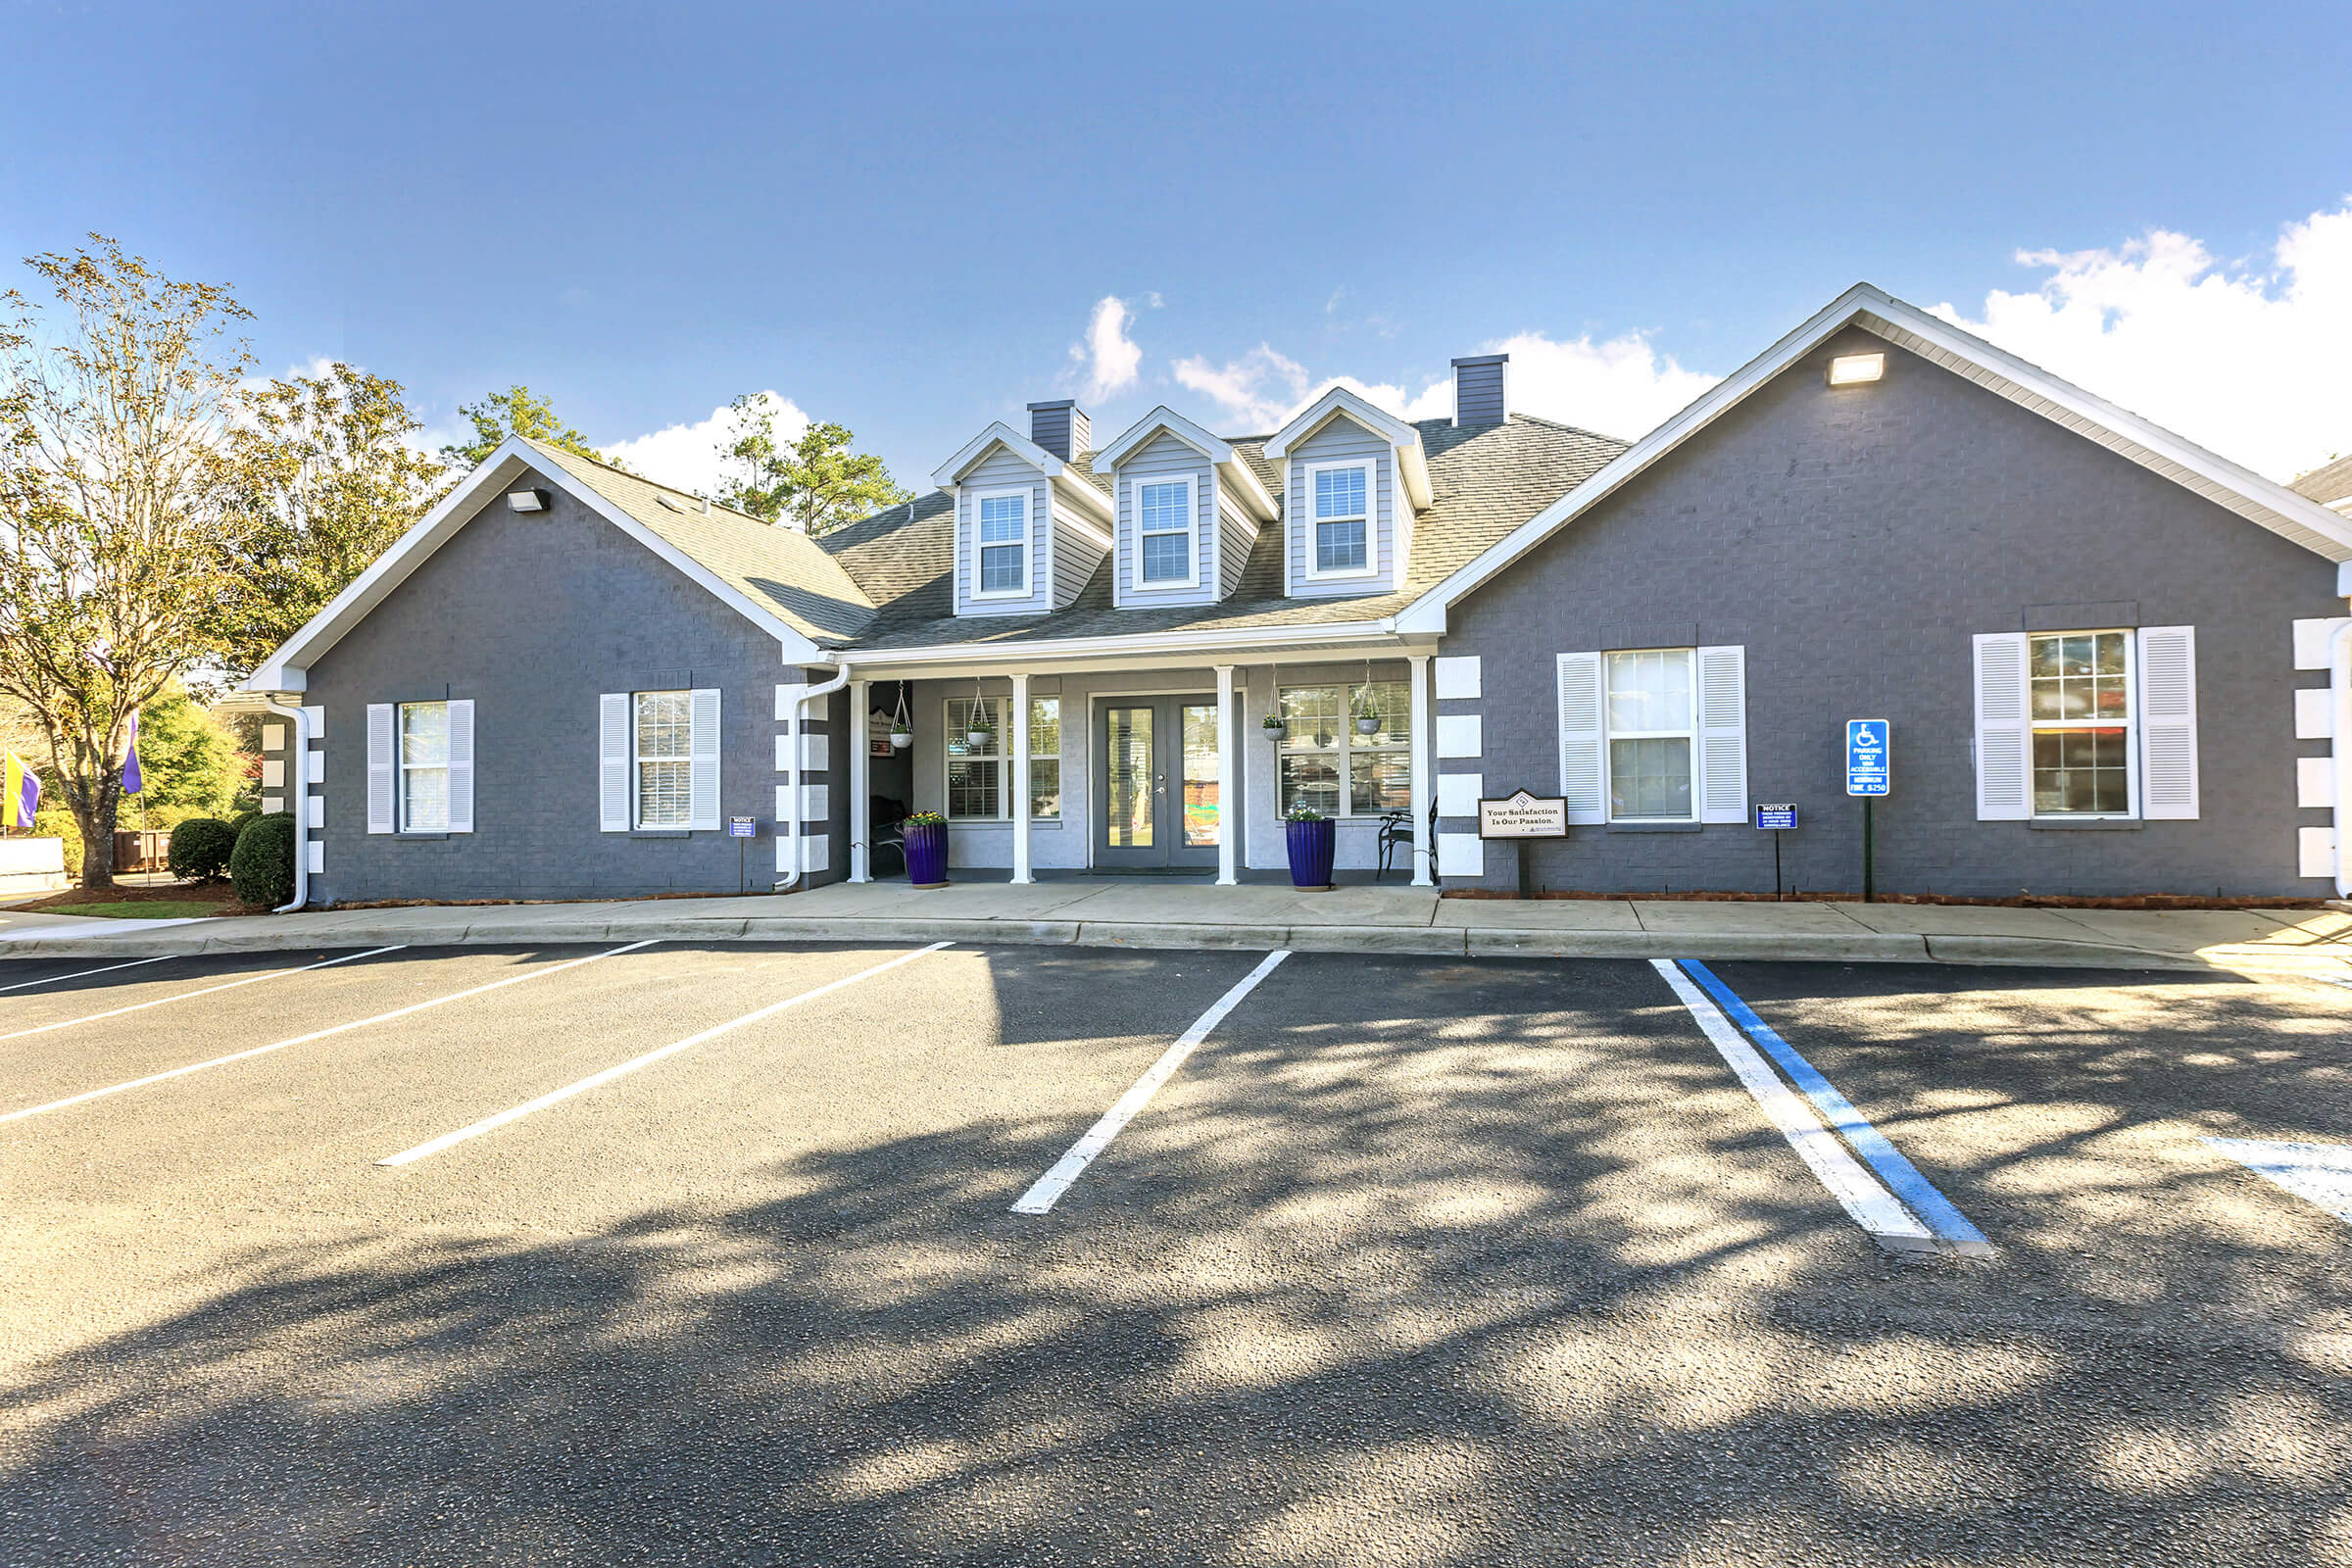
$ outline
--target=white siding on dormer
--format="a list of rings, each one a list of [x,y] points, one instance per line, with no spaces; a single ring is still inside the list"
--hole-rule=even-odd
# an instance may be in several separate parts
[[[1218,598],[1217,484],[1212,466],[1202,454],[1164,431],[1128,456],[1116,472],[1116,594],[1119,603],[1131,607],[1209,603]],[[1195,584],[1176,587],[1146,586],[1140,582],[1140,557],[1137,545],[1137,487],[1145,482],[1187,477],[1191,478],[1195,527]]]
[[[1228,598],[1238,589],[1241,577],[1258,534],[1259,526],[1231,494],[1220,489],[1218,500],[1219,521],[1219,561],[1217,598]]]
[[[1053,607],[1057,610],[1067,608],[1085,588],[1099,568],[1106,553],[1101,541],[1101,525],[1092,515],[1084,516],[1057,503],[1054,509],[1053,555],[1054,566]]]
[[[1395,587],[1396,544],[1395,455],[1385,439],[1344,416],[1332,419],[1310,437],[1293,446],[1289,455],[1288,494],[1284,511],[1288,535],[1288,593],[1295,597],[1341,597],[1387,593]],[[1315,465],[1359,459],[1372,465],[1373,523],[1370,554],[1374,569],[1370,575],[1315,579],[1307,574],[1313,536],[1310,471]]]
[[[1051,506],[1051,483],[1039,470],[1000,446],[990,457],[966,473],[958,486],[956,527],[956,612],[963,615],[1041,614],[1051,610],[1054,585],[1050,541],[1054,530],[1046,524]],[[977,530],[976,496],[1004,489],[1026,489],[1029,493],[1030,593],[1024,598],[974,598],[977,575]]]

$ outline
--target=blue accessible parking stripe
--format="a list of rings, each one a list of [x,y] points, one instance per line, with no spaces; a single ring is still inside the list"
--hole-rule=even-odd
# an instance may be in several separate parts
[[[1967,1252],[1991,1252],[1985,1237],[1815,1068],[1702,962],[1683,958],[1679,963],[1808,1099],[1830,1124],[1906,1205],[1939,1238]]]

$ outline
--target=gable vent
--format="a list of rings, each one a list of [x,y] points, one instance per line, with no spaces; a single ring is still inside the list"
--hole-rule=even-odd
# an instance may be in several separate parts
[[[1078,454],[1092,450],[1091,420],[1071,399],[1027,404],[1031,418],[1031,441],[1063,462],[1070,462]]]

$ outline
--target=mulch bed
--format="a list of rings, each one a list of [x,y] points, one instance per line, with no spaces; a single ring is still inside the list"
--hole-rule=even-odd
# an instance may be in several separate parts
[[[2328,906],[2324,900],[2285,897],[2216,898],[2181,895],[2149,895],[2123,897],[2086,897],[2052,895],[2027,895],[1995,899],[1928,894],[1880,893],[1874,901],[1881,904],[2139,910],[2189,909],[2273,909],[2319,910]],[[1779,898],[1770,894],[1732,892],[1603,892],[1545,890],[1533,895],[1538,900],[1721,902],[1861,903],[1861,895],[1850,892],[1789,892]],[[1456,899],[1517,900],[1518,893],[1504,890],[1445,889],[1441,897]]]
[[[75,913],[80,906],[95,905],[172,905],[172,913],[192,916],[232,916],[268,914],[268,907],[247,906],[238,901],[227,884],[181,884],[154,886],[122,884],[102,888],[74,888],[34,902],[10,906],[11,912],[47,912]]]

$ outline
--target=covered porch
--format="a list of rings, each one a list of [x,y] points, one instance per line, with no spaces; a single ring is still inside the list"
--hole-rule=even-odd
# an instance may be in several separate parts
[[[1335,884],[1435,890],[1432,649],[1384,634],[1377,642],[1201,651],[1198,663],[1164,654],[1075,653],[1057,658],[956,650],[962,657],[859,661],[851,673],[851,712],[868,715],[863,737],[851,749],[848,880],[858,886],[904,876],[890,849],[898,816],[934,810],[948,818],[951,878],[1020,886],[1127,877],[1220,886],[1288,885],[1285,814],[1295,804],[1315,808],[1336,822]]]

